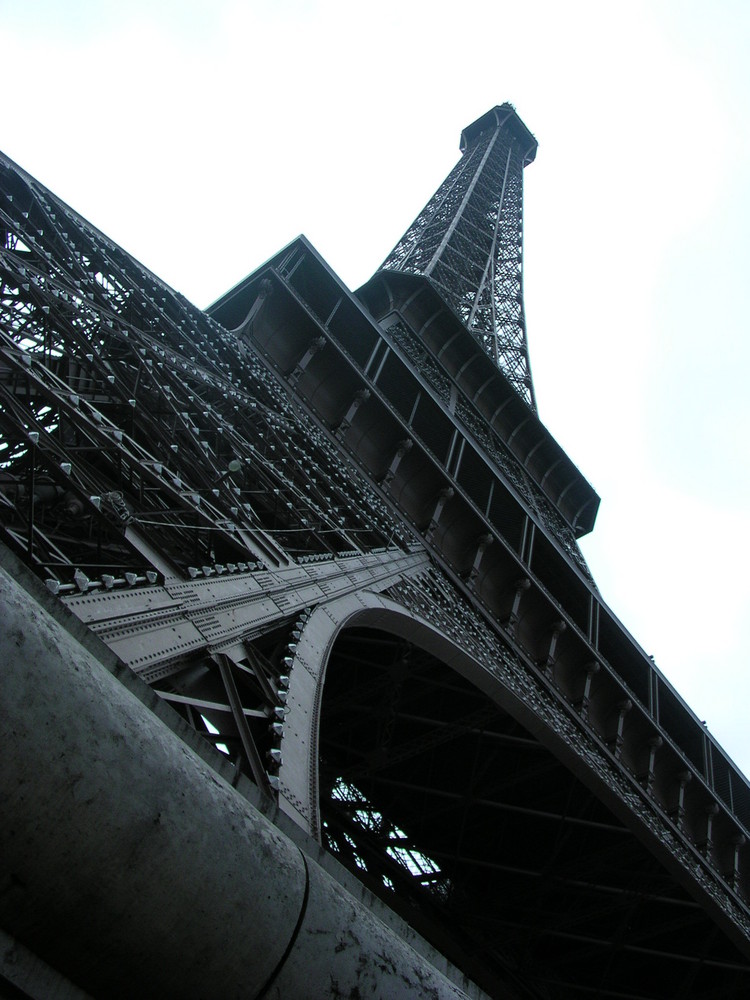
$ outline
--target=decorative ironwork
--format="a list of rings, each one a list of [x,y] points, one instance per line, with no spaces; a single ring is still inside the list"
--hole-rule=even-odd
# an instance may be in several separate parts
[[[174,572],[237,572],[237,566],[280,566],[299,556],[365,550],[385,544],[394,529],[380,499],[364,480],[357,482],[330,442],[295,407],[261,359],[235,336],[162,283],[12,163],[2,159],[0,298],[0,503],[5,541],[26,555],[57,594],[147,583]]]

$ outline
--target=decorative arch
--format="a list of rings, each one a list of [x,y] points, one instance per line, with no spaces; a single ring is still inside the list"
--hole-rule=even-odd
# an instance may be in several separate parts
[[[316,608],[301,622],[291,669],[280,782],[280,804],[348,868],[492,997],[624,996],[649,1000],[653,982],[673,982],[676,995],[732,996],[744,981],[739,954],[654,854],[645,831],[626,824],[608,792],[607,762],[562,715],[553,721],[527,687],[522,693],[511,668],[512,655],[482,658],[468,633],[466,644],[415,610],[383,595],[362,592]]]
[[[498,696],[490,672],[446,633],[413,611],[382,595],[363,591],[317,607],[303,619],[291,667],[285,726],[283,763],[279,770],[279,800],[281,808],[317,839],[321,839],[318,793],[319,743],[319,721],[327,667],[332,648],[343,630],[356,627],[368,627],[398,636],[440,659],[481,689]]]

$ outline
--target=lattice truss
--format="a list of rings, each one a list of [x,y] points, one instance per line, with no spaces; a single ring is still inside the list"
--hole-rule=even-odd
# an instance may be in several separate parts
[[[231,656],[221,652],[200,651],[195,654],[168,659],[139,671],[139,675],[204,739],[230,760],[235,770],[235,784],[241,772],[267,793],[278,791],[278,770],[283,762],[282,751],[291,658],[303,619],[295,621],[287,621],[253,640],[247,638],[234,646]]]
[[[536,411],[526,335],[522,281],[523,170],[528,150],[506,123],[516,115],[510,105],[503,105],[495,125],[477,134],[463,152],[463,156],[382,265],[383,268],[428,276],[529,406]]]
[[[0,158],[0,526],[6,541],[45,577],[54,593],[153,583],[165,566],[179,575],[204,575],[286,564],[296,558],[365,550],[399,538],[388,512],[373,491],[341,460],[324,435],[290,401],[276,378],[249,346],[161,282],[6,159]]]

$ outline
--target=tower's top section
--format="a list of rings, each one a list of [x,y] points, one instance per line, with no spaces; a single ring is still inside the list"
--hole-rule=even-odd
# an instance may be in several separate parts
[[[522,281],[522,253],[523,167],[534,160],[538,143],[512,106],[507,103],[496,106],[464,129],[461,136],[462,157],[387,258],[381,268],[426,276],[458,315],[530,407],[536,409],[526,336]]]
[[[462,153],[485,132],[503,127],[513,134],[518,141],[522,149],[526,150],[523,159],[523,167],[533,161],[536,155],[538,144],[537,140],[524,123],[511,104],[506,102],[502,105],[496,106],[466,127],[461,134],[460,149]]]

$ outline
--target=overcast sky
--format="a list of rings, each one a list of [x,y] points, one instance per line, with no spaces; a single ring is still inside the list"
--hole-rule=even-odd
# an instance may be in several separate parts
[[[232,2],[228,0],[132,0],[122,3],[46,0],[0,0],[4,151],[189,299],[203,307],[302,231],[351,288],[369,277],[457,159],[460,129],[497,103],[510,99],[540,143],[537,159],[525,172],[525,302],[535,387],[542,419],[603,498],[597,525],[583,546],[603,596],[743,769],[749,772],[750,474],[748,470],[750,265],[750,4],[742,0],[630,0],[624,3],[544,0],[431,0]]]

